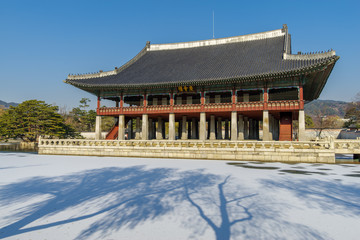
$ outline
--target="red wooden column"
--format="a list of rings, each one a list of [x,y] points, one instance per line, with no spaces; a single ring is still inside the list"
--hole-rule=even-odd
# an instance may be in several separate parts
[[[203,89],[201,91],[201,111],[203,112],[205,108],[204,109],[205,99],[205,93]]]
[[[300,109],[304,109],[304,105],[303,92],[303,87],[301,83],[299,86],[299,95],[300,105]]]
[[[174,104],[174,96],[173,91],[171,91],[170,96],[170,111],[173,112]]]
[[[97,103],[97,113],[99,116],[100,110],[100,96],[98,96]]]
[[[264,88],[263,100],[264,102],[264,110],[268,110],[268,89],[266,88]]]
[[[121,93],[120,98],[120,111],[121,115],[123,112],[123,108],[124,102],[123,97],[123,93]]]
[[[143,98],[143,106],[146,107],[147,105],[147,95],[148,94],[144,93]],[[145,111],[145,108],[144,109]]]
[[[234,87],[232,90],[232,111],[235,111],[236,109],[236,90]]]

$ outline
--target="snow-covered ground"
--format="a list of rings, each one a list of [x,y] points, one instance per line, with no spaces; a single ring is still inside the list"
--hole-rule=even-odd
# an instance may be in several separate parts
[[[201,160],[159,159],[59,156],[50,156],[25,153],[12,153],[0,152],[0,238],[15,239],[194,239],[360,239],[360,165],[342,164],[334,165],[215,161]]]

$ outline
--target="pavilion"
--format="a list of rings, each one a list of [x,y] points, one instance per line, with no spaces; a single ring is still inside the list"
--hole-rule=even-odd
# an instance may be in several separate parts
[[[163,44],[151,44],[147,42],[145,47],[132,59],[122,66],[111,71],[102,71],[91,74],[69,75],[65,82],[97,96],[96,140],[101,138],[101,116],[114,116],[116,123],[105,139],[125,140],[125,128],[128,132],[128,139],[140,139],[145,140],[158,139],[181,140],[192,139],[206,140],[227,139],[232,141],[252,139],[291,141],[296,135],[297,140],[304,140],[305,122],[304,103],[318,98],[339,56],[332,50],[325,52],[291,54],[291,37],[285,24],[282,29],[240,36],[191,42]],[[101,99],[113,100],[115,107],[101,107]],[[298,120],[298,135],[293,133],[293,123]],[[259,133],[262,127],[262,138]]]

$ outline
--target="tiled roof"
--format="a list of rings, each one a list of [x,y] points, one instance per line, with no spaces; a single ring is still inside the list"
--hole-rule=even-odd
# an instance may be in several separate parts
[[[79,87],[114,87],[158,84],[179,83],[194,82],[215,80],[243,78],[266,75],[279,74],[294,71],[307,69],[327,63],[338,58],[333,51],[315,54],[302,54],[294,55],[289,52],[290,45],[285,46],[286,42],[290,42],[290,36],[281,29],[263,33],[268,35],[253,34],[245,36],[256,36],[251,38],[241,38],[242,36],[232,38],[185,43],[156,45],[148,45],[132,60],[117,70],[101,73],[76,76],[69,75],[66,82]]]

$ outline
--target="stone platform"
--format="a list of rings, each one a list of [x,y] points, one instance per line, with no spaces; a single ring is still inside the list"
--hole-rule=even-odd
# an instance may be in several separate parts
[[[299,162],[320,163],[335,163],[335,153],[345,153],[360,154],[360,141],[342,141],[340,142],[329,139],[329,141],[304,141],[300,142],[272,141],[240,141],[218,140],[211,141],[189,140],[174,140],[176,141],[164,140],[94,140],[64,139],[39,139],[39,154],[73,155],[94,156],[142,157],[161,158],[177,158],[200,159],[229,160],[260,161]]]

